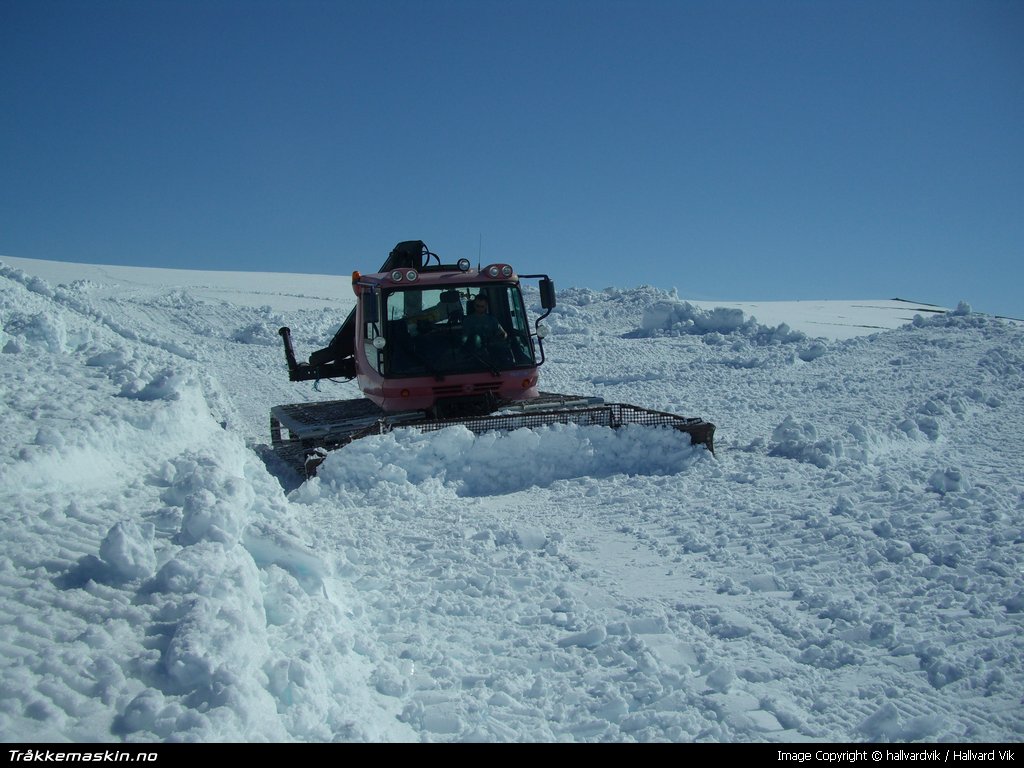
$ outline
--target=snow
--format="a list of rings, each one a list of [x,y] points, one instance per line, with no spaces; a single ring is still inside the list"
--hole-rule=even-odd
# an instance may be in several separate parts
[[[327,342],[353,302],[348,277],[220,273],[66,264],[3,257],[0,261],[0,368],[4,406],[0,448],[0,505],[6,545],[0,557],[0,737],[7,741],[423,741],[1016,742],[1024,735],[1024,331],[1019,324],[972,312],[892,300],[774,303],[698,302],[656,289],[563,289],[550,319],[542,386],[706,418],[718,425],[715,456],[672,431],[566,426],[477,436],[461,428],[369,437],[329,456],[314,480],[304,482],[260,460],[272,404],[358,396],[353,384],[289,384],[275,329],[288,324],[304,353]]]

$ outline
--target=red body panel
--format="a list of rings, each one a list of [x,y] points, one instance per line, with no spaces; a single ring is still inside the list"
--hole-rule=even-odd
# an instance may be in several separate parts
[[[357,382],[363,394],[387,412],[430,409],[442,398],[467,398],[478,397],[489,393],[503,400],[519,400],[539,397],[536,368],[531,371],[520,370],[503,372],[497,378],[488,373],[447,374],[441,382],[430,376],[402,378],[386,378],[371,369],[369,375],[357,374]]]

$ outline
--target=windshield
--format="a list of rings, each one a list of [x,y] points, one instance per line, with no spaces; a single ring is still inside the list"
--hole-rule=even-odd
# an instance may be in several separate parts
[[[412,376],[470,372],[480,370],[498,371],[535,365],[527,318],[518,285],[485,285],[449,288],[409,289],[391,292],[385,296],[385,318],[386,331],[385,374],[389,376]]]

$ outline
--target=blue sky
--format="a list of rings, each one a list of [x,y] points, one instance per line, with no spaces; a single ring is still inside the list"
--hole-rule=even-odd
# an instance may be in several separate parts
[[[751,300],[902,297],[948,305],[965,298],[977,310],[1024,318],[1024,3],[1017,0],[776,0],[544,0],[353,0],[326,3],[307,0],[0,0],[0,255],[99,263],[342,274],[375,268],[400,239],[422,239],[444,256],[511,262],[523,272],[549,272],[559,287],[676,287],[685,298]]]

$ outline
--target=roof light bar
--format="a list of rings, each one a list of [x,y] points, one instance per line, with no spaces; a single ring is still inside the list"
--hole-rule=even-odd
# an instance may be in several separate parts
[[[418,279],[418,275],[417,271],[410,269],[405,271],[401,270],[394,270],[390,272],[389,276],[392,282],[414,282]]]
[[[512,276],[514,271],[509,264],[491,264],[482,271],[484,275],[493,279],[504,278],[508,278]]]

